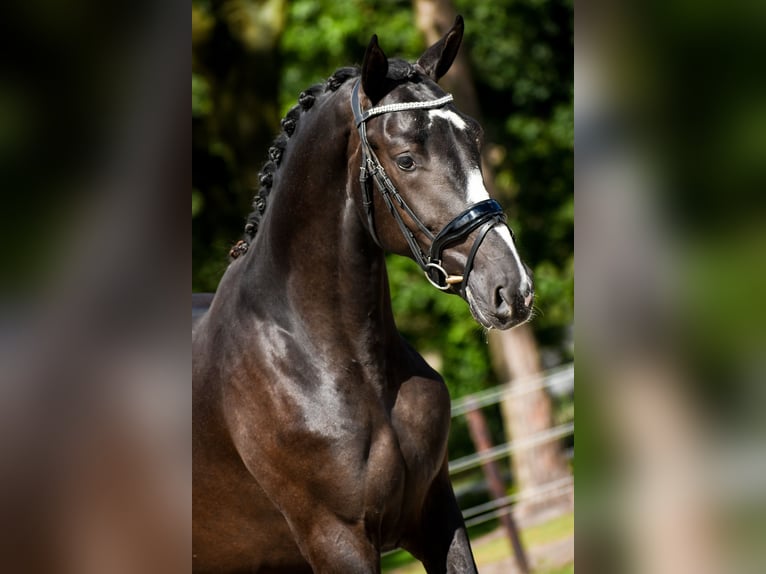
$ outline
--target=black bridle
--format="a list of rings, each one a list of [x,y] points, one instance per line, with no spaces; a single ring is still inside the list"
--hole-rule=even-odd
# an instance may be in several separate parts
[[[375,116],[398,111],[439,108],[453,100],[450,94],[436,100],[390,104],[372,108],[362,111],[359,97],[360,83],[358,79],[353,89],[351,103],[361,142],[361,155],[360,181],[369,230],[375,242],[380,246],[374,223],[372,187],[370,179],[374,180],[386,205],[396,221],[415,259],[432,285],[441,290],[447,290],[462,282],[460,293],[465,298],[468,279],[475,256],[485,236],[495,225],[505,224],[506,218],[500,205],[492,198],[473,204],[453,219],[435,237],[415,214],[399,193],[372,149],[366,136],[366,121]],[[449,275],[442,266],[442,254],[447,247],[461,241],[477,228],[481,228],[470,251],[462,275]],[[427,254],[423,251],[414,234],[405,223],[394,201],[416,224],[432,243]]]

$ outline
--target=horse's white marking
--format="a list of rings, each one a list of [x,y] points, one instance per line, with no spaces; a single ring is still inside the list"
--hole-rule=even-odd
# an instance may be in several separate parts
[[[444,119],[453,124],[457,128],[461,130],[466,130],[468,127],[467,123],[454,111],[442,109],[433,109],[428,112],[432,122],[435,117],[438,117]]]
[[[467,182],[466,199],[469,203],[477,203],[484,200],[490,199],[489,194],[484,184],[481,172],[478,168],[473,168],[468,174]]]
[[[530,283],[529,278],[522,263],[509,229],[504,225],[498,225],[493,228],[507,245],[511,252],[518,269],[519,275],[519,290],[524,291],[529,287]],[[471,204],[476,203],[490,198],[489,194],[484,184],[481,172],[478,168],[475,168],[468,173],[466,195],[466,200]]]
[[[507,244],[516,263],[519,274],[519,290],[524,291],[529,287],[530,283],[529,278],[519,256],[509,229],[506,225],[497,225],[491,230],[498,233],[503,241]]]

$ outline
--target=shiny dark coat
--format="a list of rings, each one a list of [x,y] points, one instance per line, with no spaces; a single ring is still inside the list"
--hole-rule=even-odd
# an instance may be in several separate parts
[[[378,247],[367,228],[359,185],[359,142],[349,102],[353,77],[318,94],[310,109],[300,114],[275,172],[269,204],[248,251],[231,263],[206,314],[197,321],[193,331],[193,572],[380,572],[380,552],[402,546],[423,562],[428,572],[476,572],[465,527],[449,481],[446,449],[450,418],[450,398],[442,378],[399,336],[393,318],[383,250],[408,255],[407,245],[378,197],[375,204]],[[466,166],[479,166],[480,127],[472,120],[460,114],[468,129],[458,129],[443,120],[426,130],[427,110],[382,116],[369,122],[368,136],[397,187],[427,224],[436,230],[465,208]],[[413,65],[388,60],[373,37],[361,71],[365,105],[431,99],[445,94],[434,82],[450,67],[462,38],[463,22],[459,18],[452,30]],[[528,319],[531,302],[531,281],[520,269],[499,233],[491,233],[478,253],[467,299],[477,319],[487,327],[507,328]],[[469,247],[461,244],[450,250],[444,265],[459,271]],[[399,171],[395,159],[405,150],[416,158],[417,170]]]

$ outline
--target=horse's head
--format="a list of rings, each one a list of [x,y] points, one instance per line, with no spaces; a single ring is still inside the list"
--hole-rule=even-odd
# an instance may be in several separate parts
[[[365,54],[360,81],[355,85],[352,101],[359,137],[357,144],[362,163],[360,205],[373,239],[384,249],[415,258],[435,287],[461,294],[467,301],[474,316],[483,326],[504,329],[520,324],[530,317],[533,299],[533,285],[530,271],[520,258],[500,206],[490,198],[483,181],[480,150],[483,130],[475,120],[461,113],[450,103],[451,99],[436,83],[449,69],[457,53],[463,34],[463,20],[459,16],[452,29],[438,42],[425,51],[414,66],[398,60],[388,60],[374,35]]]

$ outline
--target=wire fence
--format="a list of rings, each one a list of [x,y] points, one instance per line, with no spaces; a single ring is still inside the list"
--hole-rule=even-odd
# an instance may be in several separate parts
[[[457,399],[452,404],[452,418],[463,415],[471,411],[483,408],[536,391],[543,389],[557,395],[572,395],[574,387],[574,365],[570,363],[548,371],[538,376],[516,381],[511,385],[505,384]],[[514,505],[523,502],[529,502],[572,495],[574,488],[574,477],[568,476],[500,498],[463,510],[463,516],[468,527],[473,526],[511,513]],[[449,466],[450,475],[453,476],[490,462],[506,458],[523,449],[531,448],[573,435],[574,431],[574,421],[570,421],[536,433],[532,435],[495,446],[489,449],[450,461]]]
[[[519,440],[498,445],[486,451],[465,456],[450,462],[449,469],[451,475],[457,474],[466,470],[477,467],[487,462],[498,460],[510,455],[519,450],[530,448],[574,434],[574,422],[556,426]]]
[[[526,502],[557,497],[571,494],[574,490],[574,481],[572,477],[568,476],[535,488],[531,488],[521,492],[512,494],[500,499],[496,499],[463,511],[463,515],[467,528],[499,517],[512,511],[512,506],[520,502]]]
[[[548,389],[557,394],[571,394],[574,384],[574,365],[569,363],[547,371],[538,376],[518,380],[512,385],[504,384],[456,399],[452,403],[452,418],[461,415],[469,411],[495,404],[509,397],[520,396],[543,388]]]

